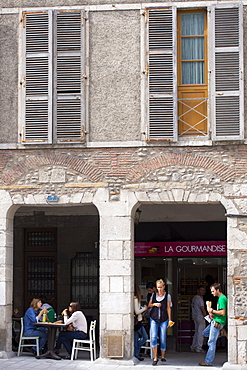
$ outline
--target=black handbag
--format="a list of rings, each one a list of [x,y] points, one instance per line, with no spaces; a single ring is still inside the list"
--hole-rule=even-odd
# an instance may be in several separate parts
[[[152,307],[151,307],[146,310],[148,311],[145,311],[144,315],[146,319],[150,319]]]
[[[142,321],[138,321],[138,315],[134,315],[134,331],[136,331],[140,329],[142,325]]]

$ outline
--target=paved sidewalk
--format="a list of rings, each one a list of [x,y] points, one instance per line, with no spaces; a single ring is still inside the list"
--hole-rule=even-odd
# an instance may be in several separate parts
[[[36,359],[33,355],[26,353],[19,357],[14,357],[10,359],[0,359],[0,369],[3,370],[22,369],[44,370],[63,369],[100,370],[104,369],[109,370],[127,370],[131,369],[142,370],[149,370],[162,367],[166,370],[197,370],[201,369],[204,370],[208,367],[202,367],[198,366],[198,363],[204,361],[205,354],[201,354],[186,352],[173,352],[171,353],[167,352],[167,361],[164,366],[160,360],[155,368],[152,365],[152,360],[148,357],[144,357],[144,361],[140,362],[136,365],[127,361],[124,362],[119,360],[108,360],[98,359],[94,362],[90,362],[89,357],[79,357],[79,359],[72,361],[63,359],[58,361],[50,359]],[[213,367],[209,368],[213,370],[218,370],[222,368],[223,363],[227,361],[227,354],[224,352],[218,352],[216,355]]]

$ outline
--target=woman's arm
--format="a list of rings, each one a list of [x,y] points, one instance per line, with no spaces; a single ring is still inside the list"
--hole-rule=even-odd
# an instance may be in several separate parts
[[[75,320],[75,311],[71,316],[69,319],[68,316],[65,315],[64,318],[64,323],[68,325],[74,322]]]
[[[147,310],[147,306],[146,305],[142,308],[140,308],[140,303],[139,305],[138,298],[136,297],[134,297],[134,311],[136,315],[138,315],[142,313]]]
[[[42,310],[41,310],[39,314],[36,316],[36,320],[39,321],[43,313],[47,311],[44,309]]]
[[[35,314],[35,310],[32,308],[33,309],[28,309],[25,314],[25,315],[30,321],[30,322],[34,323],[38,321],[39,321],[40,318],[43,313],[43,309],[38,315]]]
[[[155,306],[157,307],[161,307],[161,303],[152,303],[152,296],[149,302],[148,307],[149,308],[151,308]]]
[[[171,321],[171,302],[169,301],[167,301],[167,308],[168,320]]]

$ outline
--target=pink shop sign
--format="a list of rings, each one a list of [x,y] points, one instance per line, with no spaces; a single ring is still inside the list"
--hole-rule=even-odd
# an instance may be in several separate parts
[[[134,251],[135,257],[165,257],[163,256],[170,257],[177,256],[175,257],[196,256],[226,256],[227,252],[227,246],[226,241],[199,241],[195,242],[136,242],[134,246]]]

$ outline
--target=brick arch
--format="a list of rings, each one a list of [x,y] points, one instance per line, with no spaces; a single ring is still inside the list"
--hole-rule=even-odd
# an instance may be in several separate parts
[[[225,165],[210,158],[211,157],[206,156],[190,154],[172,154],[168,153],[168,154],[157,156],[149,160],[143,162],[134,167],[132,167],[127,175],[127,180],[134,182],[157,169],[164,167],[179,165],[198,167],[209,169],[219,176],[223,181],[233,181],[235,176],[235,172]]]
[[[56,165],[64,167],[75,171],[88,177],[91,181],[96,182],[102,179],[103,174],[101,170],[91,164],[89,164],[86,160],[64,154],[53,154],[32,155],[27,158],[19,164],[8,170],[3,172],[2,179],[2,184],[8,185],[12,183],[25,174],[30,170],[32,170],[42,166],[47,166]]]

